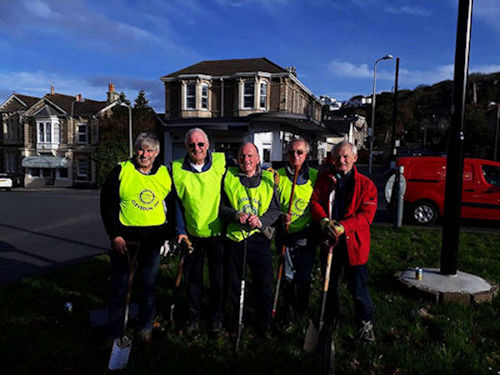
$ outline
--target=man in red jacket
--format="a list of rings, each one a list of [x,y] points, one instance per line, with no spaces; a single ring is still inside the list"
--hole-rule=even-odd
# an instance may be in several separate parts
[[[373,329],[373,318],[374,310],[366,284],[368,277],[367,263],[370,249],[370,225],[374,218],[377,207],[377,191],[374,183],[368,178],[358,172],[354,164],[357,160],[357,148],[350,142],[344,141],[336,145],[332,153],[333,163],[320,174],[310,201],[312,217],[319,224],[327,242],[339,241],[334,249],[330,284],[326,304],[326,318],[332,323],[337,321],[339,314],[339,306],[338,287],[341,271],[343,266],[349,290],[353,298],[356,318],[359,324],[359,339],[372,342],[376,340]]]

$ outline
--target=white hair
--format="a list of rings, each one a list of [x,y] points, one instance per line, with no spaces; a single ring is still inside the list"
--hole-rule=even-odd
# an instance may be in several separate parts
[[[185,138],[185,144],[187,144],[189,139],[190,138],[192,134],[199,132],[202,133],[206,141],[207,145],[209,145],[209,139],[207,135],[202,129],[198,128],[192,128],[186,133]]]
[[[347,145],[351,147],[351,150],[354,155],[357,155],[358,151],[356,146],[351,142],[345,140],[335,145],[331,152],[332,154],[333,155],[334,155],[336,150],[342,148],[342,147]]]

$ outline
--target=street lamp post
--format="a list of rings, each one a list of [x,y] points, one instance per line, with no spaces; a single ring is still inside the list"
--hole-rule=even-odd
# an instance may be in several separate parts
[[[125,107],[128,108],[129,116],[129,156],[132,157],[133,153],[133,149],[132,130],[132,107],[123,102],[120,102],[120,105]]]
[[[392,55],[388,54],[376,60],[374,64],[373,90],[372,93],[372,103],[371,126],[369,132],[370,141],[369,144],[369,175],[373,174],[372,173],[373,153],[374,132],[375,120],[375,111],[376,97],[375,93],[376,85],[376,66],[379,61],[393,59]]]
[[[496,106],[496,111],[495,128],[494,145],[493,160],[496,161],[498,160],[497,156],[498,146],[499,129],[500,115],[500,103],[492,102],[488,103],[491,107]]]

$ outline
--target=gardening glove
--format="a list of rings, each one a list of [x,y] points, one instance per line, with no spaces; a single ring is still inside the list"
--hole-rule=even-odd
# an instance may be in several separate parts
[[[190,240],[186,237],[183,237],[180,244],[181,250],[181,252],[186,252],[184,253],[191,254],[194,250],[194,248]]]
[[[328,237],[334,239],[338,239],[344,232],[345,231],[343,226],[335,220],[323,219],[320,223],[321,229],[324,234]]]

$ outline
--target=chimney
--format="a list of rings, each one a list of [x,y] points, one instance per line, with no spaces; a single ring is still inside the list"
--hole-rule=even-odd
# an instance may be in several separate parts
[[[81,93],[80,93],[76,95],[76,101],[78,102],[82,102],[82,97]]]
[[[297,77],[296,68],[293,66],[288,66],[290,67],[286,67],[286,70],[290,73],[296,77]]]
[[[108,84],[107,101],[109,103],[111,103],[119,99],[119,95],[115,90],[114,88],[114,84],[110,83]]]
[[[53,85],[51,85],[50,94],[53,95],[55,94],[55,90]]]

